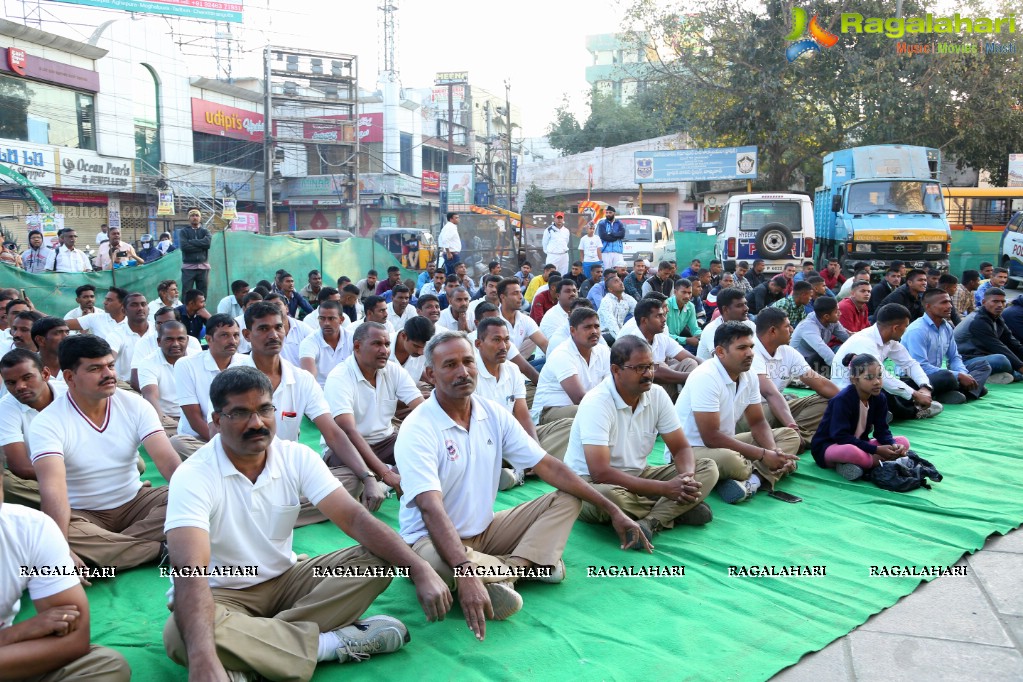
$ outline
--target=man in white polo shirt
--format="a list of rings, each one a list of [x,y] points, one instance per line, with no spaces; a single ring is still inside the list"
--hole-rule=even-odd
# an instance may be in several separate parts
[[[476,308],[483,303],[489,303],[495,307],[495,309],[500,307],[500,301],[497,295],[497,286],[502,280],[502,276],[489,274],[482,277],[481,285],[484,295],[470,302],[467,313],[471,330],[475,329],[475,324],[477,319]]]
[[[732,288],[719,291],[718,296],[718,308],[720,316],[707,323],[700,337],[696,356],[702,361],[711,359],[715,354],[714,336],[717,328],[726,321],[738,321],[749,327],[751,331],[755,333],[755,323],[748,319],[749,308],[745,296],[740,289]]]
[[[520,285],[517,279],[512,277],[502,280],[498,285],[497,293],[500,304],[500,315],[509,325],[511,332],[511,342],[518,349],[524,360],[532,355],[534,348],[539,347],[545,354],[547,350],[547,339],[539,330],[538,324],[527,315],[521,312],[523,298]]]
[[[90,645],[90,612],[88,600],[75,570],[68,544],[52,519],[39,511],[15,504],[5,498],[6,477],[11,475],[0,468],[4,486],[0,487],[0,658],[3,662],[2,673],[5,679],[29,680],[37,682],[74,682],[80,680],[103,682],[128,682],[132,672],[122,655],[111,649]],[[14,624],[26,589],[37,614]]]
[[[326,301],[318,306],[318,318],[319,330],[302,341],[299,348],[301,368],[315,376],[319,385],[323,387],[330,372],[352,353],[352,337],[348,330],[341,328],[342,316],[340,302]]]
[[[408,320],[417,315],[415,307],[410,305],[411,293],[408,287],[403,284],[396,284],[391,290],[392,300],[387,305],[388,317],[388,321],[395,330],[400,330]]]
[[[637,543],[650,547],[637,524],[555,458],[549,456],[525,432],[506,409],[492,401],[473,397],[478,377],[475,354],[464,333],[442,330],[426,345],[426,378],[436,386],[434,393],[405,420],[395,447],[396,460],[402,475],[403,492],[399,509],[400,534],[416,553],[428,561],[457,595],[468,625],[480,641],[485,637],[486,619],[503,620],[522,608],[522,598],[512,587],[516,578],[529,570],[543,569],[540,580],[559,583],[566,576],[562,554],[582,499],[606,510],[625,550]],[[520,469],[531,469],[540,479],[559,489],[531,501],[494,514],[502,459]]]
[[[163,640],[168,657],[189,669],[190,679],[217,680],[240,679],[310,680],[320,662],[349,662],[397,650],[410,640],[406,627],[395,618],[380,615],[364,618],[363,614],[390,583],[391,576],[378,574],[389,566],[407,567],[427,620],[441,620],[453,602],[449,594],[433,569],[408,549],[391,529],[371,516],[345,492],[314,451],[305,446],[275,437],[273,390],[266,375],[247,366],[227,369],[211,384],[212,415],[220,434],[183,464],[172,484],[165,528],[173,574],[171,616],[164,627]],[[302,498],[312,501],[327,518],[361,544],[299,562],[293,550],[293,531]],[[198,567],[221,574],[209,577],[186,574]],[[346,571],[346,577],[334,577],[336,570]]]
[[[372,295],[366,298],[364,302],[364,314],[362,318],[346,328],[350,333],[354,334],[355,330],[362,324],[366,322],[373,322],[384,325],[389,334],[393,333],[397,330],[391,326],[388,320],[388,315],[387,304],[385,300],[382,296]]]
[[[544,365],[533,401],[531,413],[534,423],[540,425],[564,418],[574,418],[580,402],[585,394],[610,374],[610,352],[607,346],[600,344],[600,321],[596,312],[590,308],[581,307],[573,311],[570,321],[571,339],[554,350]]]
[[[175,321],[164,322],[159,329],[159,352],[148,357],[139,370],[138,377],[142,396],[157,412],[168,438],[172,437],[176,434],[180,416],[180,407],[177,400],[177,392],[174,377],[174,365],[180,360],[185,357],[189,336],[183,323]]]
[[[218,313],[206,320],[206,338],[208,349],[196,355],[182,358],[174,364],[174,383],[180,414],[177,433],[171,440],[172,445],[181,459],[186,459],[210,439],[207,417],[210,411],[209,387],[216,375],[225,369],[241,362],[244,356],[237,354],[240,341],[240,325],[228,315]]]
[[[407,372],[395,362],[390,361],[390,339],[383,325],[373,322],[366,322],[355,331],[353,354],[334,370],[328,378],[324,392],[332,416],[337,425],[347,436],[365,461],[373,464],[373,471],[394,464],[394,446],[397,432],[392,422],[399,400],[413,410],[423,401],[420,390]],[[377,477],[392,488],[399,489],[400,478],[394,471]],[[329,452],[326,457],[328,465],[338,467],[345,465]],[[360,480],[365,479],[366,474],[360,474]]]
[[[243,299],[250,289],[249,284],[243,280],[236,280],[231,283],[231,294],[225,297],[217,304],[217,314],[226,314],[232,317],[236,317],[243,314]]]
[[[118,389],[113,354],[107,342],[94,334],[67,338],[60,346],[60,362],[69,390],[35,418],[29,428],[31,460],[38,478],[42,510],[54,519],[71,546],[76,565],[128,568],[158,559],[161,551],[167,488],[142,486],[137,465],[139,444],[143,445],[165,480],[169,480],[180,463],[152,406],[136,394]]]
[[[131,361],[130,380],[131,385],[141,393],[141,388],[139,384],[139,370],[150,358],[160,351],[159,338],[159,331],[162,325],[167,322],[182,322],[180,314],[175,308],[162,308],[163,312],[156,315],[149,329],[136,343]],[[202,352],[202,347],[198,339],[188,334],[186,356],[196,355]]]
[[[287,300],[280,294],[272,293],[265,298],[263,302],[275,304],[282,311],[283,327],[282,345],[279,353],[281,357],[295,367],[300,367],[299,349],[302,341],[315,332],[309,327],[289,315]]]
[[[414,382],[420,382],[425,362],[423,351],[426,344],[435,332],[435,327],[429,319],[418,315],[411,318],[403,324],[402,328],[391,337],[391,351],[389,359],[396,362],[404,368]]]
[[[616,341],[611,351],[611,374],[583,398],[572,427],[565,463],[632,518],[636,518],[648,539],[661,530],[677,525],[705,525],[713,517],[704,500],[718,480],[717,465],[710,459],[697,460],[683,433],[679,419],[666,392],[654,383],[655,356],[650,345],[639,337],[625,336]],[[584,502],[580,518],[590,523],[606,523],[610,518],[601,510]],[[666,465],[649,466],[647,460],[659,435],[664,439]]]
[[[126,290],[118,287],[110,287],[103,299],[103,311],[98,311],[76,318],[66,319],[70,331],[87,331],[104,339],[111,347],[116,352],[121,346],[128,324],[124,302],[130,293]]]
[[[578,290],[576,283],[570,279],[564,278],[556,283],[557,299],[556,304],[545,313],[539,325],[539,330],[549,342],[557,331],[568,324],[571,311],[571,304],[577,298]]]
[[[40,503],[39,488],[29,455],[28,432],[30,424],[40,412],[66,393],[66,384],[53,380],[37,355],[26,350],[16,349],[5,354],[0,360],[0,376],[8,392],[0,400],[0,447],[8,472],[4,479],[4,491],[8,502],[29,506],[38,509]]]
[[[455,331],[469,332],[471,328],[468,319],[468,311],[470,299],[469,293],[465,287],[459,286],[452,291],[449,297],[449,306],[442,311],[437,327]]]
[[[510,344],[510,333],[505,322],[495,316],[482,319],[475,332],[477,338],[473,340],[476,352],[476,361],[478,373],[476,396],[496,401],[510,411],[520,425],[546,452],[559,460],[563,460],[573,419],[561,419],[552,421],[537,427],[533,423],[526,400],[525,379],[516,365],[508,360],[508,353],[515,347]],[[507,473],[505,468],[502,472],[502,484],[509,483]],[[514,476],[520,480],[522,476]]]
[[[750,371],[754,356],[754,334],[745,324],[733,321],[722,324],[715,332],[715,357],[691,373],[676,403],[676,410],[683,423],[683,429],[696,457],[713,459],[718,466],[719,483],[716,489],[724,501],[731,504],[750,499],[762,486],[772,489],[780,478],[796,469],[800,444],[799,432],[787,427],[772,429],[764,418],[757,376]],[[751,432],[736,434],[736,424],[744,415]]]
[[[283,330],[283,315],[275,304],[263,302],[248,308],[245,313],[247,329],[243,332],[251,345],[251,354],[241,360],[241,366],[254,366],[268,376],[273,387],[273,399],[276,410],[277,437],[283,440],[299,441],[302,416],[309,418],[320,432],[324,455],[339,463],[330,465],[331,471],[353,497],[360,497],[368,509],[375,511],[385,498],[384,489],[376,482],[390,470],[378,461],[365,461],[346,434],[333,421],[330,408],[321,389],[312,375],[284,360],[280,353]],[[305,502],[298,520],[299,527],[326,520],[311,503]]]
[[[630,335],[642,338],[651,346],[656,367],[654,381],[665,389],[670,400],[676,398],[679,390],[689,375],[701,363],[666,332],[667,310],[666,305],[656,298],[643,298],[636,306],[633,320],[636,324],[628,331],[623,327],[618,338]]]

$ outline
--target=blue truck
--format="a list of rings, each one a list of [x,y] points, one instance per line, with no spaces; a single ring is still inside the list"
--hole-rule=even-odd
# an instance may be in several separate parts
[[[911,267],[934,268],[948,272],[951,243],[951,231],[945,212],[939,179],[940,151],[932,148],[903,145],[874,145],[847,149],[825,154],[823,161],[823,184],[816,189],[814,207],[818,262],[823,269],[830,258],[838,258],[845,274],[851,274],[854,262],[868,262],[873,272],[882,274],[893,261],[899,260]]]

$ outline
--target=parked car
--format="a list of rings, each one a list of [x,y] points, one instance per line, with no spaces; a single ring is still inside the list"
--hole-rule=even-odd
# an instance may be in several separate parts
[[[1009,270],[1009,277],[1006,287],[1012,289],[1018,288],[1023,279],[1023,212],[1017,212],[1010,220],[1004,229],[999,246],[999,264]]]

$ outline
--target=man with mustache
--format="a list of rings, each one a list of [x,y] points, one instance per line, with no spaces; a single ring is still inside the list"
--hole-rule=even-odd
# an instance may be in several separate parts
[[[168,438],[175,436],[180,417],[180,408],[177,402],[177,392],[174,377],[174,365],[186,355],[189,336],[185,327],[181,322],[170,321],[162,324],[158,333],[159,349],[158,354],[151,355],[138,371],[138,378],[142,396],[155,408]]]
[[[63,378],[60,372],[58,353],[59,345],[69,334],[68,327],[63,319],[55,317],[44,317],[33,324],[31,333],[39,353],[43,366],[48,370],[50,378],[58,383],[63,384]]]
[[[406,626],[390,616],[362,616],[376,597],[388,587],[392,576],[378,574],[390,566],[407,567],[427,620],[441,620],[453,602],[441,580],[426,562],[407,549],[393,531],[354,502],[312,449],[276,436],[274,389],[268,376],[248,366],[227,369],[211,385],[212,416],[220,434],[185,463],[171,490],[166,526],[173,577],[173,614],[164,628],[164,647],[170,659],[187,666],[192,679],[310,679],[320,663],[357,661],[399,649],[410,640]],[[319,511],[360,544],[300,562],[293,551],[293,530],[303,497],[315,502]],[[220,570],[221,575],[198,579],[179,574],[194,569]],[[336,569],[356,574],[342,579],[332,576]],[[252,327],[256,331],[269,314]]]
[[[531,415],[535,424],[541,425],[565,418],[574,418],[579,404],[585,394],[610,374],[610,352],[607,346],[600,344],[601,326],[598,313],[590,308],[580,307],[573,311],[569,319],[571,338],[557,347],[548,358],[541,373],[532,407]]]
[[[0,401],[0,447],[8,470],[4,479],[4,494],[8,502],[29,506],[38,509],[40,502],[38,483],[29,458],[28,429],[32,422],[40,412],[66,393],[67,385],[54,380],[37,355],[26,350],[11,350],[0,359],[0,376],[8,392]]]
[[[59,361],[69,390],[34,419],[29,429],[31,459],[38,479],[42,510],[53,519],[70,544],[75,565],[128,568],[157,559],[161,554],[167,489],[143,486],[137,469],[138,447],[142,444],[166,481],[170,481],[180,461],[169,442],[155,410],[139,395],[118,389],[115,359],[108,343],[94,334],[67,338],[59,347]]]
[[[714,331],[715,355],[691,373],[676,403],[676,410],[695,457],[713,459],[718,466],[719,480],[716,490],[726,503],[733,504],[751,498],[762,485],[772,489],[780,478],[796,469],[801,442],[798,431],[787,427],[772,429],[763,415],[758,378],[751,370],[754,358],[754,331],[741,322],[727,320]],[[743,416],[751,432],[736,434],[736,424]]]
[[[720,315],[708,323],[701,333],[697,351],[697,358],[703,361],[711,359],[715,356],[716,330],[724,323],[730,321],[740,322],[750,329],[751,333],[755,333],[755,323],[748,318],[749,307],[748,300],[739,289],[729,288],[720,291],[718,295],[718,307]]]
[[[680,421],[665,390],[654,384],[656,356],[650,344],[640,337],[625,334],[611,349],[611,374],[583,399],[572,428],[564,463],[637,522],[649,541],[659,530],[672,528],[677,524],[701,526],[712,520],[711,510],[704,500],[718,480],[717,466],[710,458],[697,460],[683,433]],[[665,465],[649,467],[647,459],[659,434],[665,441]],[[584,502],[580,518],[590,523],[606,523],[610,518],[604,511]]]
[[[353,470],[360,482],[365,483],[374,479],[400,491],[400,477],[388,465],[394,465],[394,446],[397,436],[393,422],[399,400],[413,410],[423,402],[422,394],[410,375],[396,362],[390,361],[391,347],[390,337],[384,325],[376,322],[364,322],[355,330],[353,354],[332,371],[327,379],[324,392],[333,419],[351,442],[365,462],[374,464],[371,469]],[[332,452],[328,452],[326,458],[328,466],[339,467],[346,465]]]
[[[175,308],[167,307],[161,307],[156,311],[149,329],[136,343],[131,364],[131,374],[130,383],[141,395],[141,389],[139,385],[139,370],[149,361],[151,357],[160,352],[159,331],[163,324],[170,322],[182,322],[180,314]],[[192,356],[202,352],[202,348],[197,338],[187,334],[186,356]]]
[[[240,328],[238,322],[228,315],[219,313],[210,317],[206,324],[206,338],[208,349],[198,354],[182,358],[174,364],[174,380],[177,401],[180,411],[177,433],[170,441],[181,460],[186,459],[211,439],[211,435],[206,418],[210,411],[209,388],[214,378],[224,370],[241,362],[244,356],[237,354],[240,342]]]
[[[104,339],[111,347],[116,359],[116,369],[120,388],[131,391],[135,389],[130,385],[131,365],[136,344],[149,330],[148,313],[148,302],[142,293],[130,293],[125,289],[117,287],[110,287],[103,301],[104,312],[98,312],[75,319],[67,319],[67,325],[71,331],[88,331]]]
[[[312,375],[287,361],[281,355],[284,336],[284,313],[276,303],[259,302],[247,309],[245,313],[246,328],[243,333],[251,346],[251,355],[243,357],[240,364],[257,368],[269,378],[273,391],[277,437],[283,440],[298,441],[300,436],[300,426],[303,415],[309,418],[321,433],[325,457],[333,463],[331,471],[353,497],[361,496],[364,505],[371,511],[376,511],[386,496],[378,482],[391,474],[389,468],[377,459],[364,460],[347,435],[334,421],[323,391]],[[302,526],[323,521],[325,517],[310,502],[304,502],[297,524]]]
[[[34,353],[39,351],[32,337],[32,328],[35,322],[45,317],[42,312],[31,310],[25,310],[12,316],[10,326],[11,340],[13,348],[26,350]]]
[[[504,620],[522,608],[522,598],[513,588],[516,579],[534,578],[553,584],[566,577],[562,554],[582,499],[606,511],[624,549],[638,544],[650,548],[637,524],[528,436],[507,410],[494,402],[474,396],[478,372],[473,348],[464,333],[441,330],[427,343],[425,378],[436,386],[434,393],[405,420],[395,446],[396,461],[402,473],[403,493],[398,512],[401,536],[419,556],[425,558],[457,595],[467,623],[479,641],[485,639],[487,619]],[[558,490],[512,508],[493,513],[503,459],[519,469],[528,469]]]

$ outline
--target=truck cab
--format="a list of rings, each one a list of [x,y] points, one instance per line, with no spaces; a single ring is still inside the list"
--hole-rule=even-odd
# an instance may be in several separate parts
[[[812,204],[808,196],[788,193],[757,193],[730,196],[724,205],[717,228],[714,257],[721,260],[726,271],[734,271],[736,263],[743,260],[750,262],[759,258],[765,261],[765,272],[781,273],[786,263],[797,263],[813,255],[815,236],[815,224]]]
[[[837,151],[824,156],[823,183],[815,192],[815,212],[818,234],[818,263],[822,266],[831,258],[839,258],[844,273],[851,274],[855,261],[869,262],[873,273],[883,273],[893,261],[899,260],[914,268],[948,270],[951,236],[939,182],[940,152],[935,149],[902,145],[876,145]]]

